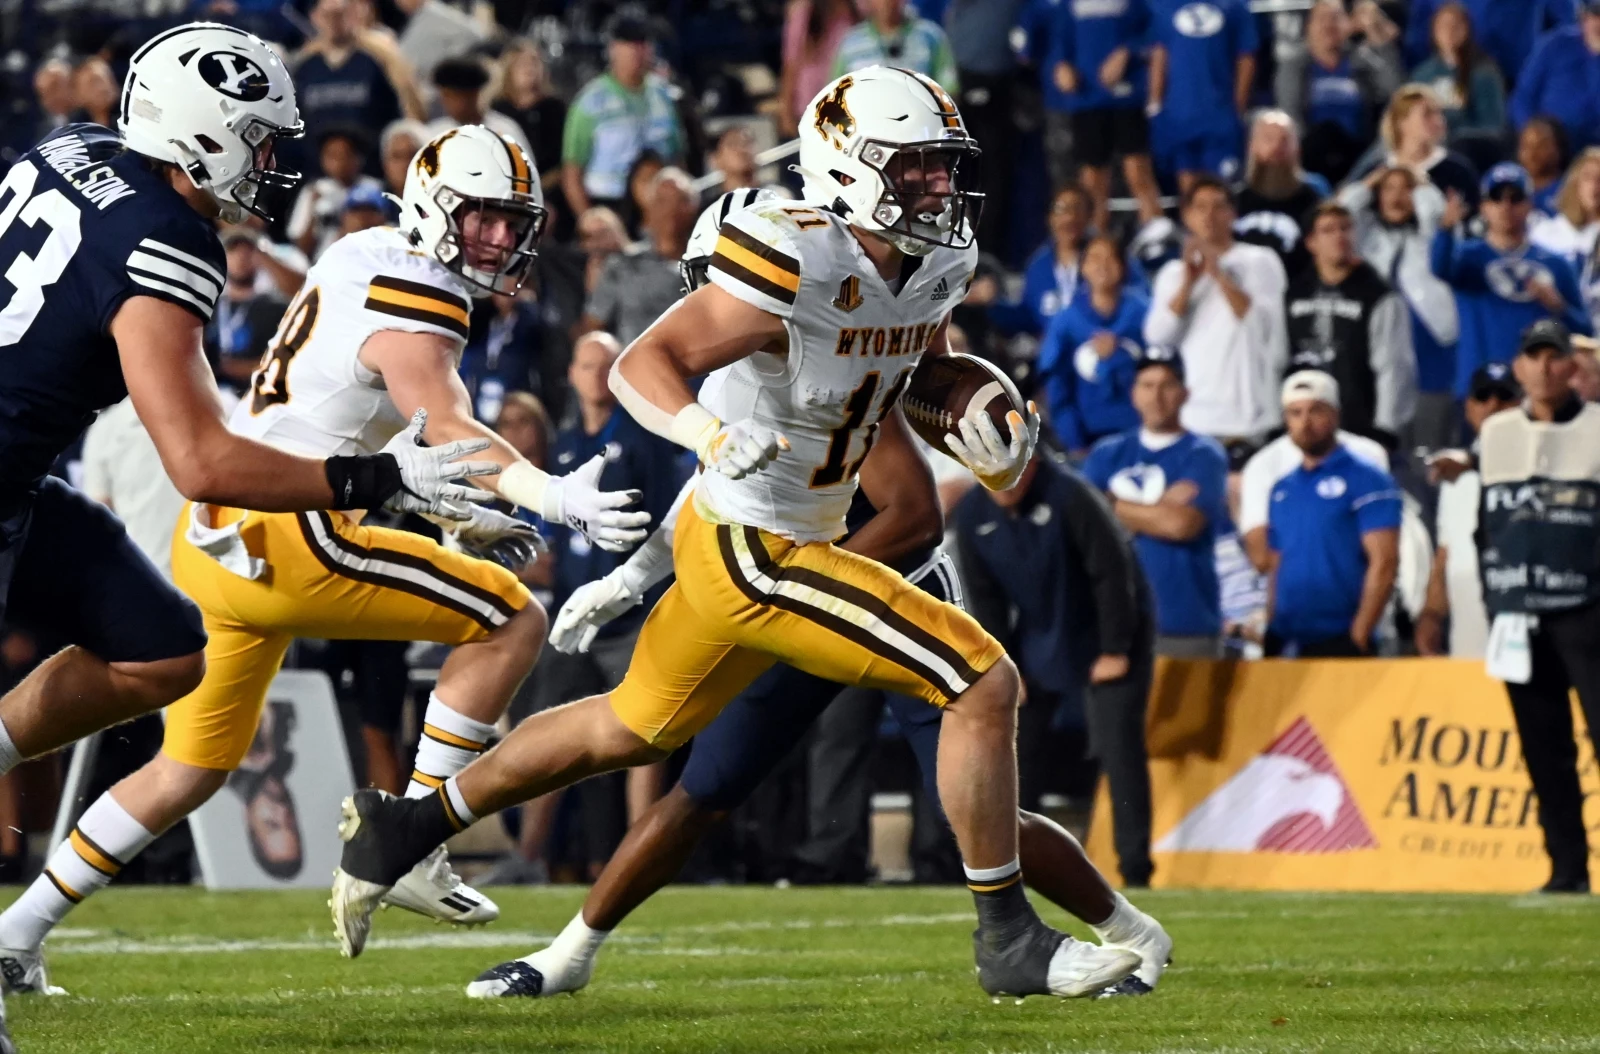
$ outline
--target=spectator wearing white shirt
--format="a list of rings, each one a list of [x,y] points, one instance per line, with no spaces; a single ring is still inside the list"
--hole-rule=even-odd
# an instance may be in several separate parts
[[[1156,276],[1144,333],[1147,344],[1176,346],[1183,356],[1190,394],[1181,419],[1184,429],[1230,444],[1254,443],[1279,423],[1277,390],[1289,360],[1284,308],[1287,277],[1277,252],[1234,240],[1235,207],[1230,189],[1214,176],[1196,178],[1183,199],[1182,218],[1189,235],[1180,258],[1165,264]]]
[[[341,236],[341,218],[345,202],[352,190],[367,188],[381,193],[383,185],[374,178],[363,174],[367,150],[367,139],[360,129],[350,126],[333,126],[323,133],[317,146],[322,176],[303,187],[297,197],[286,228],[289,239],[314,262],[326,248]]]
[[[1460,658],[1483,658],[1486,652],[1489,628],[1482,592],[1476,538],[1482,482],[1468,451],[1444,451],[1429,466],[1440,484],[1436,523],[1437,541],[1426,600],[1415,624],[1415,642],[1419,653],[1425,656],[1449,655]],[[1465,417],[1475,437],[1485,420],[1494,414],[1521,404],[1522,392],[1507,363],[1490,363],[1474,372],[1464,406]]]
[[[1416,362],[1417,394],[1415,412],[1402,444],[1404,448],[1422,447],[1433,450],[1454,444],[1458,431],[1454,386],[1454,348],[1461,330],[1454,290],[1431,272],[1430,245],[1446,206],[1443,193],[1410,167],[1379,167],[1364,179],[1342,189],[1337,200],[1355,216],[1357,252],[1388,280],[1404,301],[1411,316],[1411,341]]]
[[[82,489],[89,497],[113,510],[126,526],[130,538],[166,578],[171,579],[171,544],[174,530],[185,501],[167,475],[155,445],[135,411],[131,399],[125,399],[101,413],[91,425],[84,438]],[[235,399],[226,389],[221,389],[226,411],[231,410]]]

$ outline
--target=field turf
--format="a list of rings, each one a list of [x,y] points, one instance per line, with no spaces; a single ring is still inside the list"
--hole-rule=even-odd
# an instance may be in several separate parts
[[[66,998],[9,998],[6,1008],[22,1054],[222,1052],[823,1051],[859,1052],[1336,1051],[1383,1052],[1600,1051],[1600,900],[1581,898],[1157,893],[1138,898],[1175,935],[1175,964],[1153,997],[1096,1002],[1037,999],[993,1005],[974,983],[970,950],[971,904],[958,888],[793,889],[679,887],[655,899],[606,946],[594,984],[578,997],[480,1003],[460,991],[479,970],[544,943],[577,909],[581,889],[497,890],[503,920],[485,929],[456,932],[392,910],[379,915],[375,944],[355,963],[337,957],[322,895],[219,893],[166,889],[111,890],[84,905],[48,946],[54,981],[73,993]]]

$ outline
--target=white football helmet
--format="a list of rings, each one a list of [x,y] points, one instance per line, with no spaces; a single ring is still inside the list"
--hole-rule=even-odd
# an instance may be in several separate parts
[[[693,228],[680,261],[679,270],[686,292],[692,292],[708,282],[710,260],[723,224],[732,213],[761,201],[786,199],[787,195],[775,188],[744,188],[724,193],[703,210]]]
[[[132,56],[121,98],[117,128],[131,151],[178,166],[217,202],[226,221],[239,223],[249,212],[270,221],[285,214],[302,179],[299,173],[274,171],[274,143],[303,135],[293,83],[282,61],[262,40],[238,28],[203,22],[181,26],[155,36]]]
[[[922,256],[937,246],[964,248],[973,242],[983,202],[979,166],[981,151],[968,132],[952,98],[937,82],[921,73],[873,65],[838,78],[825,87],[809,104],[799,122],[799,162],[796,169],[804,178],[805,199],[830,203],[854,225],[881,234],[905,253]]]
[[[399,228],[416,248],[434,257],[465,280],[476,296],[514,292],[520,287],[537,253],[537,244],[547,217],[537,173],[517,143],[480,125],[465,125],[439,135],[420,149],[410,165],[401,199]],[[478,232],[501,220],[505,221],[503,244],[489,248],[481,245]]]

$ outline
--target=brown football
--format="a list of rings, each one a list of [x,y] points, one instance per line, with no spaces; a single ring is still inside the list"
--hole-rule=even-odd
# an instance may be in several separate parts
[[[1014,410],[1025,416],[1026,406],[1013,382],[998,366],[970,354],[953,353],[942,356],[924,358],[911,378],[902,401],[906,419],[913,431],[936,450],[953,457],[945,441],[945,435],[961,436],[957,424],[964,415],[980,409],[988,412],[1003,440],[1010,443],[1011,431],[1006,419],[1008,412]]]

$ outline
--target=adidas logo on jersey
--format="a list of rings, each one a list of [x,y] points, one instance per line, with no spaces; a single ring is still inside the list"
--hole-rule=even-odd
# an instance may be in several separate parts
[[[950,291],[947,280],[941,277],[930,296],[930,300],[935,302],[944,301],[948,299],[950,295]]]

